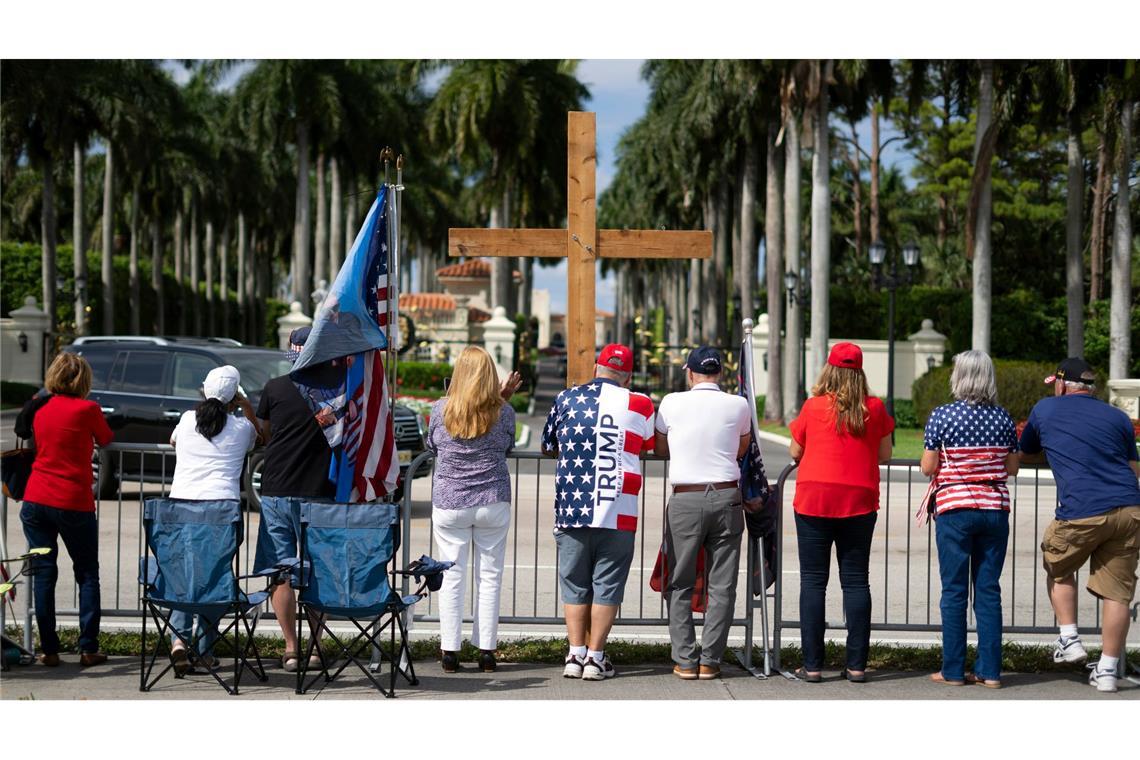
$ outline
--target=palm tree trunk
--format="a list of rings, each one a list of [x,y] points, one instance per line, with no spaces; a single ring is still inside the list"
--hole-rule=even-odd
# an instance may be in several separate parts
[[[1117,190],[1114,218],[1114,239],[1112,263],[1111,286],[1109,360],[1109,379],[1128,378],[1131,362],[1131,333],[1130,320],[1132,305],[1131,285],[1132,263],[1132,233],[1129,179],[1131,175],[1133,115],[1134,104],[1125,99],[1120,105],[1120,131],[1118,137],[1116,164]]]
[[[745,152],[743,180],[741,186],[740,215],[740,269],[738,274],[741,299],[741,314],[735,315],[737,319],[749,318],[756,319],[753,297],[756,284],[757,253],[756,226],[755,217],[759,182],[758,147],[753,139],[746,145]]]
[[[710,327],[718,346],[726,346],[730,343],[728,322],[729,286],[729,276],[732,262],[733,210],[734,183],[730,174],[720,182],[717,189],[716,220],[717,231],[714,268],[715,288],[711,294],[713,323]]]
[[[1080,140],[1081,132],[1080,115],[1074,107],[1068,115],[1067,160],[1066,259],[1067,332],[1068,356],[1084,356],[1084,334],[1083,251],[1081,241],[1083,224],[1082,213],[1084,194],[1083,161]]]
[[[150,218],[151,248],[151,284],[155,294],[155,311],[152,325],[155,335],[163,335],[165,331],[165,303],[163,281],[163,257],[161,231],[158,214],[156,213]]]
[[[207,332],[208,337],[217,335],[216,325],[215,284],[215,238],[213,220],[207,220],[205,227],[205,243],[204,247],[205,261],[205,272]]]
[[[265,257],[259,253],[257,233],[255,229],[249,231],[248,252],[249,250],[248,272],[245,280],[246,296],[246,336],[249,343],[257,345],[261,344],[261,337],[257,328],[259,308],[263,302],[258,301],[258,285],[260,266],[260,259]]]
[[[767,375],[768,379],[764,413],[765,419],[773,421],[783,419],[783,392],[781,332],[783,328],[783,274],[784,270],[783,253],[783,201],[781,192],[783,176],[783,153],[776,144],[776,137],[780,129],[780,122],[774,119],[768,123],[767,135],[765,229],[767,311],[769,319]]]
[[[852,173],[853,221],[854,255],[856,261],[862,261],[863,254],[862,241],[863,237],[862,226],[862,209],[863,205],[861,179],[861,162],[858,147],[858,136],[855,122],[851,120],[850,125],[853,146],[851,150],[845,151]]]
[[[327,290],[328,280],[329,216],[325,155],[323,151],[319,151],[317,155],[316,178],[316,212],[315,245],[313,280],[313,290],[323,289]],[[324,288],[320,288],[323,280]]]
[[[329,243],[328,248],[328,279],[330,283],[335,282],[344,254],[344,249],[340,249],[345,219],[344,214],[342,190],[338,160],[334,155],[329,161],[329,170],[331,187]]]
[[[950,132],[952,111],[951,106],[950,77],[944,74],[942,78],[943,83],[942,102],[942,119],[940,127],[943,149],[946,154],[943,158],[942,163],[949,159]],[[938,194],[936,201],[938,210],[937,221],[936,242],[940,251],[944,250],[949,234],[950,199],[945,192]]]
[[[991,353],[992,269],[991,226],[992,218],[992,182],[987,175],[980,194],[974,232],[973,267],[972,349]],[[994,65],[992,60],[983,60],[980,65],[979,100],[974,156],[975,171],[980,170],[977,165],[985,134],[990,128],[993,116],[994,94]]]
[[[42,173],[41,247],[41,265],[43,308],[48,316],[48,328],[51,333],[55,333],[57,320],[56,307],[57,238],[57,227],[55,193],[54,158],[48,151],[43,160]]]
[[[812,280],[811,297],[811,360],[808,365],[809,377],[816,377],[823,368],[828,352],[830,305],[829,291],[831,263],[830,240],[831,202],[829,188],[830,173],[828,81],[831,75],[832,60],[818,63],[822,70],[820,76],[820,89],[814,122],[815,126],[814,147],[812,160],[811,231],[811,276]]]
[[[358,232],[357,225],[357,198],[352,193],[354,186],[351,180],[346,177],[344,203],[345,211],[344,236],[344,244],[342,250],[337,253],[338,270],[351,248]]]
[[[174,240],[174,262],[176,287],[173,295],[178,315],[178,334],[184,335],[186,331],[186,316],[187,306],[185,300],[185,282],[184,278],[185,268],[183,264],[185,255],[183,214],[181,198],[176,208],[173,234]]]
[[[1103,283],[1105,234],[1108,199],[1111,186],[1113,171],[1109,157],[1109,137],[1107,131],[1102,135],[1098,150],[1097,173],[1094,189],[1092,208],[1092,219],[1090,237],[1090,302],[1101,300],[1103,291]]]
[[[713,232],[713,253],[712,258],[701,260],[701,277],[702,287],[701,298],[698,304],[701,310],[703,331],[702,341],[712,344],[718,344],[718,326],[715,314],[717,307],[715,301],[721,297],[717,287],[716,268],[719,255],[720,235],[718,228],[717,191],[713,189],[707,193],[704,204],[705,228]]]
[[[294,276],[292,282],[291,300],[301,302],[303,309],[306,313],[311,311],[311,300],[309,295],[311,254],[310,247],[311,221],[310,217],[309,154],[309,125],[302,121],[297,124],[296,131],[297,166],[297,184],[295,204],[294,251]]]
[[[200,337],[203,333],[203,321],[199,288],[201,265],[200,254],[196,196],[192,193],[190,203],[190,303],[190,307],[193,318],[194,335]]]
[[[703,323],[701,306],[702,298],[702,259],[691,259],[688,286],[688,308],[685,316],[689,320],[688,341],[695,346],[704,343]]]
[[[247,253],[248,233],[243,212],[239,212],[237,222],[238,231],[237,264],[235,291],[238,319],[238,339],[246,343],[251,339],[247,330],[248,323],[246,317],[247,301],[246,297],[248,272],[247,273],[248,259]]]
[[[140,194],[140,179],[137,175],[132,182],[130,222],[129,267],[130,330],[132,335],[138,335],[141,331],[141,288],[139,268],[138,233]]]
[[[532,257],[520,257],[521,266],[520,270],[522,278],[519,288],[519,312],[529,318],[531,314],[532,302],[532,291],[534,280],[534,265],[535,259]]]
[[[494,257],[491,262],[490,303],[492,310],[500,305],[506,309],[508,318],[513,316],[511,297],[511,284],[512,270],[516,260],[510,258]],[[490,227],[495,228],[505,228],[509,227],[511,197],[509,191],[504,189],[501,204],[491,210]]]
[[[429,248],[421,240],[416,239],[415,246],[416,276],[414,290],[417,292],[427,292],[427,285],[428,271],[430,267],[429,257],[430,253]]]
[[[101,278],[102,286],[103,333],[109,335],[114,333],[114,308],[113,253],[114,180],[113,145],[109,140],[106,144],[104,179],[102,247]]]
[[[81,277],[83,283],[87,283],[87,274],[86,242],[84,218],[85,164],[86,157],[84,148],[77,140],[74,144],[73,234],[73,269],[76,280],[74,307],[75,311],[75,331],[77,336],[87,335],[87,296],[86,287],[80,287],[78,283]]]
[[[219,250],[219,296],[221,303],[221,335],[226,336],[231,336],[230,321],[229,291],[228,282],[230,269],[229,264],[230,225],[228,218],[223,226]]]
[[[870,241],[874,243],[880,240],[880,155],[881,149],[879,104],[877,100],[872,104],[871,115],[871,130],[870,185]]]
[[[784,247],[785,271],[800,275],[800,186],[801,166],[798,116],[790,110],[785,123],[784,135],[785,145],[784,206]],[[800,371],[801,337],[800,306],[789,298],[786,304],[786,337],[784,353],[783,418],[790,421],[798,413],[800,392],[803,382]]]

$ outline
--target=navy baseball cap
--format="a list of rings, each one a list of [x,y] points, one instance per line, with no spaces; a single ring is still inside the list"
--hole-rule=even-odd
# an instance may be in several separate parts
[[[300,355],[304,345],[308,338],[312,330],[311,326],[305,326],[294,329],[290,334],[289,339],[290,346],[285,356],[290,360],[296,362]]]
[[[1080,357],[1070,357],[1062,361],[1057,370],[1044,380],[1045,384],[1051,384],[1058,380],[1082,384],[1091,386],[1095,384],[1095,373],[1089,364]]]
[[[702,346],[692,350],[689,355],[685,364],[687,368],[698,374],[707,375],[717,375],[721,373],[723,363],[721,355],[714,347]]]

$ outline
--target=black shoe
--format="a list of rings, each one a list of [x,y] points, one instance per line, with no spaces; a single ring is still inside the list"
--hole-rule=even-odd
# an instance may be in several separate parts
[[[845,668],[842,673],[842,677],[849,682],[854,683],[866,683],[867,679],[866,672],[858,673],[853,672],[850,670]]]
[[[441,651],[441,664],[444,673],[455,673],[459,671],[459,666],[458,653],[453,651]]]
[[[480,650],[478,662],[479,669],[483,672],[493,672],[496,670],[497,664],[494,650]]]
[[[802,667],[797,669],[794,673],[796,677],[808,683],[822,683],[822,673],[817,673],[811,674]]]

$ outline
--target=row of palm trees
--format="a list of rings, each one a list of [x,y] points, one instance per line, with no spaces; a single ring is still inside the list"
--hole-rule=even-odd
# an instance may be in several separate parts
[[[1068,304],[1068,354],[1083,355],[1085,255],[1090,253],[1093,289],[1102,277],[1106,219],[1113,208],[1110,377],[1125,377],[1129,369],[1132,240],[1130,186],[1135,157],[1132,126],[1140,91],[1140,78],[1133,61],[903,61],[835,60],[759,61],[648,61],[643,72],[651,87],[650,108],[620,141],[616,179],[598,204],[607,225],[701,227],[714,230],[714,258],[687,266],[638,262],[618,271],[618,325],[628,324],[640,304],[663,305],[672,316],[668,342],[729,342],[729,320],[753,313],[753,295],[759,288],[754,255],[758,237],[764,241],[770,334],[785,334],[784,351],[769,351],[766,415],[773,419],[793,416],[801,386],[799,320],[783,318],[797,308],[784,291],[783,273],[810,269],[811,307],[809,376],[815,376],[825,359],[830,325],[829,288],[842,266],[866,273],[863,251],[892,227],[893,238],[921,234],[933,222],[929,243],[943,258],[958,238],[956,258],[969,260],[973,298],[972,347],[990,352],[994,223],[992,176],[1023,125],[1032,122],[1043,131],[1063,129],[1068,158],[1064,269]],[[937,204],[924,210],[925,221],[890,219],[883,211],[881,150],[892,140],[924,140],[917,114],[923,105],[946,110],[942,129],[954,121],[974,123],[974,145],[967,175],[964,213],[954,218],[954,187],[938,188],[939,173],[953,168],[951,154],[932,169],[927,187]],[[1099,154],[1093,182],[1084,180],[1082,146],[1092,138]],[[870,150],[861,146],[856,125],[870,117]],[[900,134],[884,141],[880,123],[889,116]],[[1081,211],[1091,204],[1094,220],[1089,226]],[[837,220],[851,227],[839,235],[832,229]],[[739,294],[739,311],[730,308],[733,293]]]
[[[113,257],[121,234],[127,240],[131,330],[210,334],[230,323],[231,292],[239,315],[239,337],[257,341],[270,295],[303,301],[336,274],[379,177],[378,149],[391,144],[407,157],[404,242],[420,276],[404,288],[432,289],[450,225],[558,226],[564,223],[565,111],[580,109],[590,96],[571,61],[330,61],[188,62],[185,84],[175,84],[170,65],[152,61],[2,61],[3,177],[6,187],[27,187],[19,178],[37,174],[44,305],[55,316],[58,188],[71,185],[75,276],[86,277],[86,255],[100,226],[103,325],[88,325],[84,289],[75,290],[74,332],[114,331]],[[617,277],[619,337],[626,339],[635,315],[665,309],[670,343],[729,341],[733,321],[754,313],[763,280],[771,333],[785,335],[785,350],[770,352],[767,415],[794,414],[800,375],[800,329],[783,290],[783,272],[811,272],[810,375],[824,362],[829,328],[829,283],[865,276],[864,250],[881,237],[919,234],[937,262],[969,262],[974,348],[990,350],[993,258],[993,174],[1027,121],[1065,133],[1067,162],[1065,259],[1069,354],[1082,354],[1086,253],[1094,300],[1106,272],[1112,273],[1112,376],[1127,373],[1132,241],[1129,186],[1134,156],[1132,132],[1140,81],[1132,61],[655,60],[643,66],[651,91],[648,109],[619,141],[617,175],[599,201],[599,222],[610,227],[708,228],[714,231],[714,257],[702,262],[602,261]],[[491,304],[528,314],[533,259],[493,260]],[[894,139],[931,148],[915,172],[927,204],[900,211],[906,189],[899,173],[881,165],[882,150]],[[950,132],[972,124],[973,148],[962,188],[944,177],[955,161]],[[148,240],[157,310],[142,314],[140,261]],[[92,218],[91,176],[102,179],[101,220]],[[164,298],[178,299],[177,325],[164,324]],[[178,289],[164,294],[163,269],[172,270]],[[767,271],[757,272],[755,251],[763,243]],[[869,149],[856,131],[869,118]],[[884,140],[883,119],[900,133]],[[522,285],[512,284],[512,267],[523,273]]]

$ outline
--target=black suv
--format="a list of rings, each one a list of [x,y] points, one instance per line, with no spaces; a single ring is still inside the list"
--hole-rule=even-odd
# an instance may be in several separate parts
[[[229,363],[241,373],[241,388],[256,410],[261,392],[268,379],[287,374],[292,366],[282,350],[247,346],[227,338],[169,338],[122,336],[81,337],[63,350],[83,356],[93,368],[93,386],[89,399],[99,403],[118,444],[167,443],[182,413],[193,408],[201,399],[200,386],[208,371]],[[98,452],[96,466],[102,473],[100,499],[113,497],[119,480],[155,482],[170,478],[171,472],[162,471],[171,465],[162,456]],[[421,416],[399,403],[392,410],[403,485],[409,463],[424,449]],[[242,480],[245,500],[253,509],[259,506],[260,478],[263,453],[259,448],[251,456]],[[419,469],[416,478],[430,473],[430,465]]]

